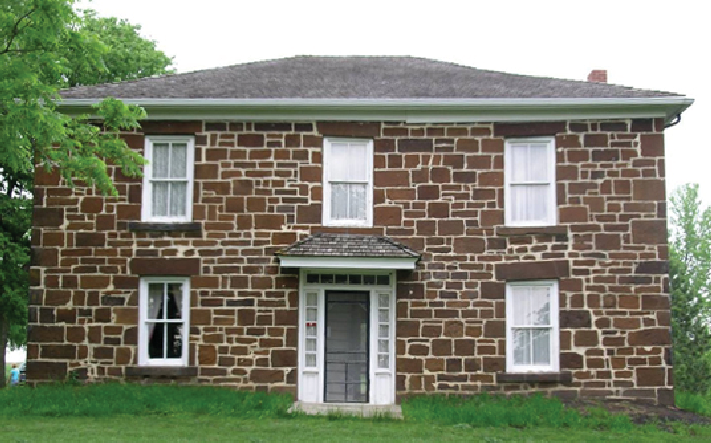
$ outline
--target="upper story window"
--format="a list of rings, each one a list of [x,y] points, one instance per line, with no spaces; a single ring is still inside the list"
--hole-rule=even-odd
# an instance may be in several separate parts
[[[548,226],[556,224],[556,216],[555,161],[554,138],[535,138],[531,139],[508,140],[505,149],[505,193],[504,197],[505,207],[505,221],[507,226]]]
[[[506,297],[507,353],[507,372],[554,372],[559,370],[559,326],[558,322],[559,314],[558,281],[528,281],[526,282],[511,282],[507,284]]]
[[[144,170],[143,190],[142,221],[183,222],[191,220],[194,160],[194,137],[174,136],[146,136],[145,145],[145,156],[149,163]]]
[[[139,365],[172,366],[188,366],[188,350],[190,298],[190,286],[188,277],[145,277],[141,279],[139,296],[140,302]]]
[[[323,199],[323,224],[330,226],[372,226],[373,210],[373,140],[357,139],[331,139],[324,139],[323,162],[324,192]]]

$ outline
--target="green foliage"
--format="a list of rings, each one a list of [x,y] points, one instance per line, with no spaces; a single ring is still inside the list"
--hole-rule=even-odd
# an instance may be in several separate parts
[[[670,279],[673,347],[674,355],[674,380],[677,388],[683,391],[706,393],[711,387],[711,366],[708,357],[711,346],[711,333],[709,329],[711,317],[711,301],[709,297],[711,286],[711,206],[704,209],[698,196],[698,185],[685,185],[674,192],[670,199]]]
[[[675,403],[678,408],[699,414],[711,417],[711,396],[707,393],[705,394],[681,391],[680,389],[675,389]]]
[[[634,427],[629,418],[623,415],[614,415],[601,408],[590,410],[586,416],[574,409],[565,407],[563,403],[556,399],[546,398],[540,395],[534,395],[530,397],[515,396],[509,397],[483,394],[467,398],[439,396],[417,396],[403,403],[403,412],[410,420],[454,425],[461,424],[476,428],[483,427],[504,427],[527,428],[543,427],[587,429],[628,430]]]
[[[140,27],[115,18],[100,18],[92,11],[87,11],[82,19],[72,8],[76,0],[15,0],[0,7],[0,324],[0,344],[5,340],[16,347],[25,343],[26,307],[30,253],[29,233],[33,203],[32,196],[35,164],[49,171],[56,168],[70,185],[78,180],[95,187],[99,193],[118,195],[107,170],[107,164],[117,165],[125,176],[139,176],[145,160],[127,146],[114,132],[138,128],[138,121],[146,116],[143,109],[109,98],[94,107],[102,123],[90,122],[86,116],[70,117],[57,112],[56,104],[59,89],[77,85],[132,79],[170,72],[167,68],[173,60],[155,48],[155,43],[139,36]]]
[[[258,392],[236,391],[226,388],[202,386],[148,385],[111,383],[79,386],[70,383],[45,385],[34,388],[19,387],[0,391],[0,417],[21,417],[25,416],[48,417],[106,417],[118,415],[151,416],[189,414],[251,418],[273,418],[286,417],[288,408],[293,404],[293,400],[289,395]]]

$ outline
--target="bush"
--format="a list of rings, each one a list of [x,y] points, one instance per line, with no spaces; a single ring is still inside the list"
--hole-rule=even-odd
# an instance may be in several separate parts
[[[702,415],[711,416],[711,395],[707,394],[698,394],[676,390],[675,393],[675,401],[678,408],[693,412]]]

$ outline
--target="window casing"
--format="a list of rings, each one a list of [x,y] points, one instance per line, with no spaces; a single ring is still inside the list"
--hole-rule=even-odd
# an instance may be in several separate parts
[[[504,159],[505,167],[504,177],[505,187],[504,201],[505,211],[505,222],[507,226],[550,226],[556,224],[557,209],[555,175],[555,147],[553,138],[533,138],[531,139],[513,139],[506,142]]]
[[[327,226],[372,226],[373,212],[373,140],[361,139],[342,139],[328,138],[324,140],[323,161],[324,192],[323,201],[323,224]]]
[[[557,372],[559,368],[559,308],[558,281],[525,281],[523,282],[509,282],[506,287],[507,367],[507,372]]]
[[[145,157],[149,162],[144,171],[143,188],[142,221],[168,222],[187,222],[192,220],[192,207],[194,156],[194,138],[181,136],[146,136],[145,143]]]
[[[140,294],[139,319],[140,323],[139,344],[139,365],[146,366],[188,366],[190,297],[190,282],[188,277],[143,277],[140,283]]]

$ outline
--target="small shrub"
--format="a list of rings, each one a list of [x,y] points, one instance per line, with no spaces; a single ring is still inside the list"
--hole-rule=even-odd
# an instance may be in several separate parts
[[[677,390],[675,393],[675,401],[678,408],[682,409],[706,416],[711,416],[711,394],[699,394]]]

